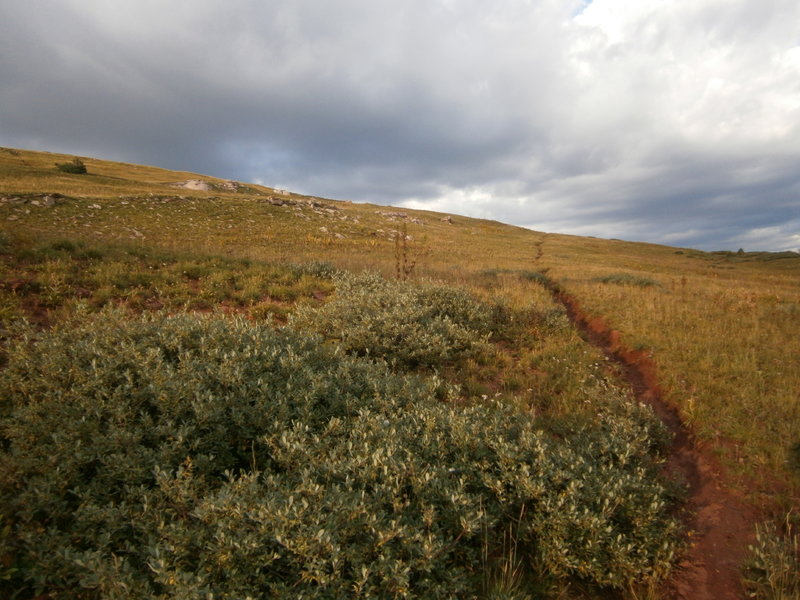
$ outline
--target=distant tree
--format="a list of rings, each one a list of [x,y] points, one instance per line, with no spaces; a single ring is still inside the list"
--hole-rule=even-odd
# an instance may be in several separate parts
[[[87,169],[83,161],[79,158],[75,157],[71,162],[61,163],[56,163],[56,168],[60,171],[67,173],[76,174],[83,174],[87,173]]]

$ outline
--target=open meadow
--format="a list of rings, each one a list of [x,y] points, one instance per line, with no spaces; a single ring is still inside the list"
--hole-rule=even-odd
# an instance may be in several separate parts
[[[84,158],[85,175],[60,171],[72,156],[0,148],[0,595],[16,598],[687,598],[800,598],[798,542],[800,477],[800,254],[704,251],[545,233],[467,217],[324,199],[193,174]],[[602,341],[575,319],[578,305],[586,322],[604,330]],[[681,447],[691,464],[673,460]],[[729,540],[724,551],[712,548],[718,539]]]

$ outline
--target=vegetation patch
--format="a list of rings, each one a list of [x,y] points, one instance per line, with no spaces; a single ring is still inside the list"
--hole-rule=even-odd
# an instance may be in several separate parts
[[[63,163],[57,163],[56,166],[57,170],[65,173],[74,174],[87,174],[87,169],[85,165],[81,159],[76,157],[72,161]]]
[[[469,293],[455,288],[435,284],[419,285],[385,279],[379,275],[366,273],[359,275],[344,273],[334,279],[337,294],[320,309],[309,307],[299,309],[292,321],[293,326],[316,331],[335,341],[347,351],[357,355],[378,357],[405,368],[430,367],[444,363],[466,359],[485,349],[491,330],[493,314],[489,306],[479,301]]]
[[[734,261],[757,261],[766,262],[780,260],[800,260],[800,253],[793,251],[770,252],[764,251],[747,252],[740,248],[737,252],[727,251],[718,251],[710,252],[709,255],[713,257],[719,257]]]
[[[591,279],[591,281],[596,282],[610,284],[626,285],[642,287],[646,287],[661,286],[659,282],[649,278],[625,273],[617,273]]]
[[[288,307],[298,302],[316,302],[315,297],[332,291],[331,267],[325,263],[295,264],[277,264],[215,256],[191,256],[141,246],[101,245],[59,238],[39,245],[0,238],[0,316],[9,319],[25,317],[46,322],[58,319],[60,313],[70,313],[79,303],[95,311],[109,305],[123,305],[137,311],[170,308],[210,309],[221,305],[257,316],[265,316],[265,305],[276,306],[272,313],[285,320]]]
[[[535,282],[546,287],[550,285],[550,281],[546,274],[536,271],[523,271],[519,273],[521,277],[529,281]]]
[[[71,598],[268,597],[350,598],[355,597],[449,598],[470,595],[482,585],[481,555],[496,552],[493,532],[516,526],[521,552],[551,578],[572,577],[619,589],[664,575],[674,554],[676,525],[668,515],[668,496],[654,475],[651,429],[659,425],[647,409],[626,403],[605,402],[595,420],[565,426],[559,437],[549,434],[512,406],[494,403],[464,406],[452,403],[454,389],[435,378],[392,374],[385,365],[324,347],[315,336],[224,317],[146,315],[132,322],[123,313],[106,311],[43,334],[28,332],[14,349],[0,380],[0,512],[5,520],[0,546],[6,579],[0,590]]]
[[[756,540],[754,545],[750,547],[751,553],[750,562],[746,565],[745,580],[751,596],[768,600],[786,600],[800,597],[800,535],[797,534],[790,514],[787,518],[782,532],[777,529],[774,524],[769,522],[756,526]]]

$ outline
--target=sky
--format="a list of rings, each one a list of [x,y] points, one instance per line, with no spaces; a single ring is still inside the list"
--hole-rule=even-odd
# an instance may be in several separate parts
[[[709,250],[800,250],[800,2],[792,0],[132,0],[3,0],[0,4],[0,146],[66,153],[189,171],[327,197],[488,218],[541,231],[642,241]]]

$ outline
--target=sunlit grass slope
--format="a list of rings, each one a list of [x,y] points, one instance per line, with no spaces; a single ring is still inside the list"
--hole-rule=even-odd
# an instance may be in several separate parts
[[[256,185],[235,184],[196,174],[83,158],[87,175],[59,173],[54,164],[70,161],[72,156],[0,148],[0,316],[4,343],[13,335],[11,324],[24,317],[45,328],[118,305],[137,313],[160,310],[235,313],[257,322],[270,317],[279,324],[329,303],[335,312],[337,269],[378,271],[387,277],[445,284],[466,289],[492,306],[491,344],[473,356],[437,366],[438,375],[460,386],[462,403],[497,401],[520,407],[557,434],[566,417],[573,424],[598,420],[598,408],[589,399],[619,396],[622,383],[602,355],[582,342],[542,282],[544,275],[578,298],[584,309],[607,320],[628,347],[649,349],[658,368],[666,399],[678,407],[683,418],[719,456],[740,487],[759,506],[778,515],[797,505],[800,477],[800,256],[793,253],[712,253],[647,244],[542,233],[481,219],[304,196]],[[199,179],[209,184],[206,191],[187,189],[174,184]],[[546,593],[567,594],[563,582]]]
[[[612,241],[582,240],[583,256],[577,262],[568,256],[578,246],[549,237],[544,249],[553,276],[580,299],[587,310],[606,317],[623,335],[624,344],[650,350],[658,366],[668,399],[680,407],[683,418],[718,452],[732,473],[741,478],[740,485],[755,494],[769,494],[763,501],[772,502],[777,491],[781,509],[797,503],[800,430],[800,307],[800,257],[794,253],[714,253]]]

